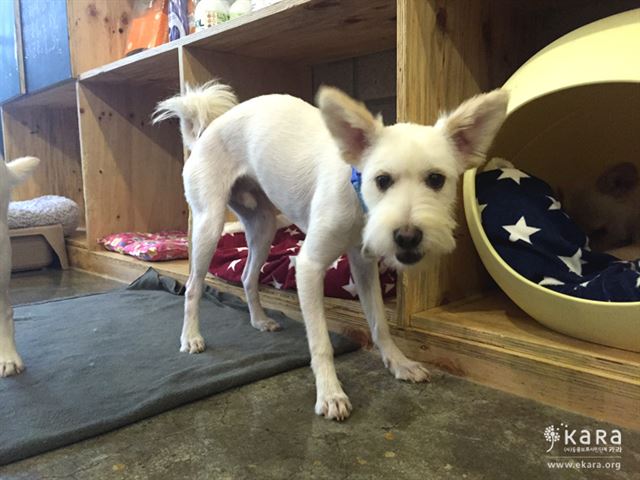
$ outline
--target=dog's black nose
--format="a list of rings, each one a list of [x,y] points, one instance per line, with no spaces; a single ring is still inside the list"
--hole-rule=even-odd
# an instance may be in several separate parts
[[[423,237],[423,233],[419,228],[415,227],[406,227],[394,230],[393,234],[395,243],[402,249],[413,249],[417,247],[420,243]]]

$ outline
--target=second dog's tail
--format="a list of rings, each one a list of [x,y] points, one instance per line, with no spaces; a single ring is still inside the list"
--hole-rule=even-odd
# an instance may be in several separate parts
[[[26,180],[33,171],[38,165],[40,161],[38,158],[29,156],[19,158],[12,161],[7,164],[7,168],[10,188],[16,186]]]
[[[153,117],[153,124],[174,117],[179,118],[183,140],[186,146],[190,149],[202,133],[211,122],[236,105],[238,101],[236,96],[230,87],[213,80],[199,86],[192,87],[187,84],[186,92],[167,99],[157,104]]]

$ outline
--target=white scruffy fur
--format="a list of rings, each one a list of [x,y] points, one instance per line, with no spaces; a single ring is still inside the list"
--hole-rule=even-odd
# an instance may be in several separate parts
[[[212,107],[201,103],[202,96],[215,104],[226,103],[229,90],[214,83],[194,95],[190,92],[159,104],[166,117],[172,114],[181,117],[185,142],[193,150],[183,170],[186,196],[193,215],[191,269],[187,285],[184,323],[181,338],[181,352],[199,353],[206,347],[199,329],[199,303],[206,273],[223,227],[225,210],[228,204],[244,224],[251,253],[242,277],[253,326],[264,331],[278,330],[280,326],[265,314],[258,297],[258,274],[268,254],[276,227],[276,211],[282,212],[307,234],[296,263],[298,294],[305,322],[317,389],[316,414],[341,421],[349,416],[352,407],[336,375],[323,302],[323,278],[328,267],[346,251],[351,270],[374,340],[388,369],[399,379],[420,382],[430,379],[428,371],[420,364],[406,358],[393,341],[386,321],[376,261],[381,257],[398,268],[419,261],[427,251],[444,254],[454,249],[454,211],[459,177],[464,170],[481,163],[484,152],[504,118],[508,96],[501,90],[471,98],[450,115],[443,116],[434,127],[403,123],[386,127],[362,105],[336,89],[323,87],[317,96],[318,108],[288,95],[266,95],[243,102],[216,118],[201,134],[200,109],[210,112]],[[350,180],[351,164],[362,172],[362,194],[370,213],[365,215]],[[434,174],[445,175],[445,184],[439,189],[427,185]],[[385,192],[378,185],[388,174],[390,181]],[[216,90],[225,94],[218,102]],[[194,118],[183,117],[186,111]]]
[[[11,271],[11,248],[7,218],[8,207],[11,189],[27,178],[39,163],[39,159],[32,157],[23,157],[6,164],[0,160],[0,378],[18,374],[24,369],[23,362],[16,349],[14,332],[13,311],[9,299],[9,286]]]

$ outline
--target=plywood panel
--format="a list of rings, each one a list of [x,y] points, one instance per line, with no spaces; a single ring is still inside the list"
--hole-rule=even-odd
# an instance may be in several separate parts
[[[87,239],[90,248],[97,248],[95,241],[106,234],[131,230],[151,232],[166,229],[186,229],[188,215],[183,193],[181,174],[183,162],[183,153],[177,122],[171,121],[155,126],[150,125],[150,116],[157,101],[175,92],[179,86],[140,87],[124,84],[81,84],[78,91],[79,112],[84,181],[87,194]]]
[[[452,108],[466,98],[489,88],[488,73],[488,43],[484,28],[489,16],[488,2],[467,1],[459,0],[448,2],[433,0],[398,0],[398,120],[428,124],[432,124],[441,112]],[[402,276],[399,292],[399,303],[405,323],[410,314],[436,306],[477,292],[486,282],[486,276],[474,250],[460,210],[458,217],[457,248],[453,254],[443,257],[428,257],[424,268],[412,270]]]
[[[131,20],[133,2],[129,0],[67,0],[68,25],[72,70],[74,78],[93,68],[118,60],[124,55],[128,30]]]
[[[182,77],[185,82],[192,83],[200,83],[215,78],[232,86],[241,101],[260,95],[272,93],[287,93],[310,101],[312,88],[311,68],[307,67],[274,61],[253,58],[226,53],[215,52],[200,48],[188,47],[182,47]]]
[[[385,50],[394,47],[396,34],[396,4],[390,0],[347,0],[337,1],[315,0],[283,0],[271,6],[214,27],[186,38],[186,44],[215,51],[234,53],[243,55],[311,65]]]
[[[73,199],[81,208],[81,224],[84,224],[84,195],[80,154],[77,113],[75,108],[58,108],[52,109],[40,106],[25,108],[16,108],[12,106],[4,106],[3,111],[4,135],[6,160],[28,155],[36,156],[41,159],[41,163],[31,178],[24,184],[15,189],[13,193],[13,200],[24,200],[47,194],[61,195]]]

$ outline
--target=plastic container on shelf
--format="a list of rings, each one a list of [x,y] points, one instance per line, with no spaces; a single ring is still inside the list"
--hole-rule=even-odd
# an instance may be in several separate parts
[[[195,31],[201,31],[213,26],[224,22],[229,19],[229,4],[223,0],[201,0],[196,6],[194,13],[195,25]]]

